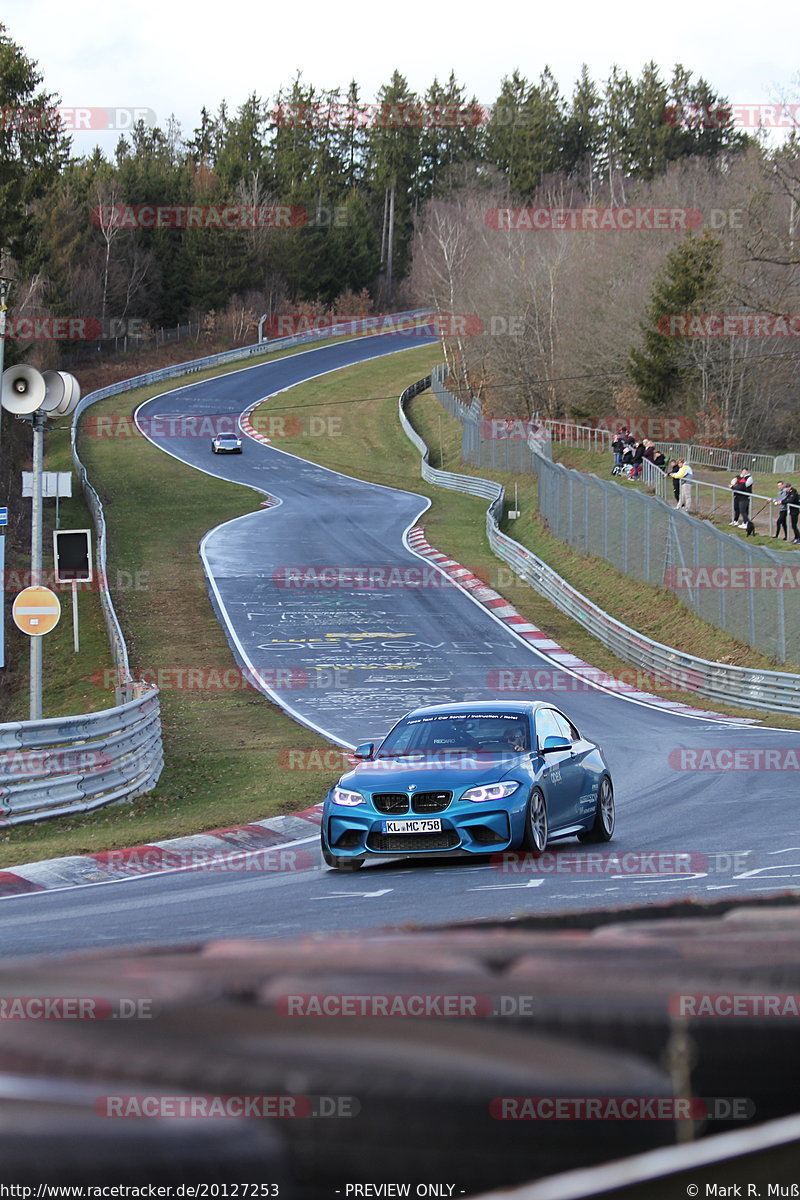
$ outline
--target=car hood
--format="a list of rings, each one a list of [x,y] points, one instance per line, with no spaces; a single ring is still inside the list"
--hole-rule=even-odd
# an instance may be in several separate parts
[[[354,769],[342,776],[339,782],[342,787],[354,787],[374,792],[388,792],[407,791],[412,784],[419,791],[453,790],[468,786],[477,786],[498,781],[515,774],[515,770],[531,759],[528,754],[495,754],[459,756],[444,764],[433,762],[423,756],[417,759],[405,757],[373,760],[358,764]]]

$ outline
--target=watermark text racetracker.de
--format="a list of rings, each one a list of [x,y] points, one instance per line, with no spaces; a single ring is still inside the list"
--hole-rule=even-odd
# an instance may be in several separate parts
[[[20,748],[0,751],[0,778],[4,780],[76,774],[84,775],[103,772],[110,769],[114,760],[107,752],[99,748],[81,747],[24,749]]]
[[[665,124],[686,129],[700,129],[715,130],[731,128],[781,129],[795,130],[800,128],[800,104],[782,103],[737,103],[710,105],[703,105],[695,103],[668,105],[664,111]]]
[[[442,337],[468,337],[490,332],[495,334],[513,332],[518,337],[524,330],[523,318],[497,314],[485,321],[475,313],[432,312],[399,314],[311,314],[300,312],[285,312],[272,315],[264,325],[265,335],[270,338],[279,338],[309,333],[328,334],[335,335],[340,332],[346,332],[349,326],[357,324],[359,334],[370,335],[390,333],[405,336],[416,337],[422,332]]]
[[[110,1094],[99,1097],[94,1106],[95,1112],[102,1117],[111,1118],[177,1119],[184,1120],[261,1118],[280,1119],[348,1118],[357,1116],[361,1108],[358,1098],[350,1095],[270,1094]]]
[[[357,590],[450,589],[458,586],[457,581],[434,566],[423,563],[413,563],[405,566],[395,565],[343,565],[318,566],[301,564],[281,566],[274,569],[271,577],[273,585],[282,590],[320,592],[341,590],[348,591]]]
[[[25,1020],[97,1020],[120,1019],[151,1019],[154,1015],[154,1003],[152,998],[141,998],[51,995],[29,995],[25,996],[0,996],[0,1021]]]
[[[800,314],[746,313],[721,313],[687,314],[673,313],[660,316],[657,325],[658,332],[664,337],[681,338],[710,338],[733,337],[741,338],[800,337]]]
[[[315,856],[310,850],[302,847],[287,847],[259,850],[228,850],[193,848],[184,850],[153,845],[103,853],[98,860],[105,872],[125,877],[169,871],[205,872],[241,874],[287,874],[312,870],[316,864]]]
[[[421,101],[366,103],[323,101],[319,102],[282,103],[276,106],[271,115],[276,126],[326,129],[383,128],[475,128],[489,124],[496,126],[523,128],[531,127],[537,119],[533,113],[516,105],[503,104],[485,105],[477,103],[436,103]]]
[[[494,870],[506,875],[558,876],[562,875],[609,878],[627,876],[654,877],[694,876],[716,874],[735,874],[746,869],[749,855],[745,852],[724,852],[710,853],[691,851],[626,851],[622,852],[584,851],[546,851],[541,852],[505,851],[493,854],[489,861]]]
[[[163,667],[152,669],[145,668],[138,672],[138,681],[163,691],[225,692],[255,689],[259,691],[291,691],[301,689],[323,691],[336,690],[346,685],[347,674],[339,669],[330,667],[312,670],[284,667],[259,670],[235,667],[225,668],[195,666],[191,667]],[[121,686],[126,680],[115,667],[96,670],[90,677],[95,686],[105,690]]]
[[[91,581],[78,581],[74,585],[79,592],[92,591],[102,591],[108,588],[115,592],[126,591],[148,591],[150,587],[150,572],[146,570],[130,571],[112,568],[108,573],[101,571],[94,573]],[[55,568],[49,568],[35,573],[29,569],[23,570],[10,569],[0,575],[4,591],[8,594],[15,594],[31,586],[45,586],[54,590],[74,586],[70,583],[57,580]]]
[[[146,330],[146,322],[140,318],[118,318],[30,316],[23,314],[8,317],[6,333],[10,339],[21,342],[46,341],[83,341],[126,337],[142,338]]]
[[[800,589],[800,566],[782,565],[757,567],[741,566],[700,565],[696,566],[674,566],[666,569],[663,576],[665,585],[673,589],[694,588],[729,590],[766,588],[775,589]]]
[[[657,686],[669,690],[683,691],[688,690],[695,691],[702,685],[702,675],[690,668],[676,668],[656,669],[651,672],[638,668],[621,668],[613,676],[599,669],[590,668],[579,675],[557,668],[495,668],[486,675],[486,686],[494,692],[511,694],[528,693],[539,695],[543,692],[596,693],[598,688],[622,686],[625,690],[647,691]]]
[[[682,747],[671,750],[668,756],[668,764],[673,771],[749,772],[754,771],[800,771],[800,747],[707,747]]]
[[[756,1018],[797,1019],[800,1015],[800,993],[742,991],[730,992],[677,993],[669,997],[668,1010],[671,1016],[683,1018]]]
[[[612,436],[621,430],[626,431],[637,440],[648,439],[655,441],[687,442],[692,440],[698,432],[698,424],[693,418],[681,416],[666,416],[660,415],[656,417],[611,417],[597,418],[594,422],[595,427],[607,430]],[[551,428],[554,438],[559,437],[559,425],[551,422]],[[565,422],[564,433],[569,428]]]
[[[148,107],[140,106],[129,107],[113,106],[21,106],[0,108],[0,129],[31,130],[91,131],[108,130],[131,131],[139,123],[149,126],[155,126],[157,119],[155,111]]]
[[[700,228],[704,223],[703,212],[694,208],[672,207],[629,207],[587,206],[578,208],[542,207],[494,207],[487,210],[484,219],[486,226],[497,231],[562,232],[683,232]]]
[[[295,205],[247,205],[237,204],[215,205],[173,205],[137,204],[133,205],[98,205],[91,210],[90,219],[93,226],[103,229],[157,229],[252,230],[256,229],[277,230],[297,229],[309,224],[309,213],[304,207]]]
[[[644,1121],[658,1120],[673,1121],[748,1120],[755,1115],[755,1105],[751,1099],[743,1097],[659,1097],[613,1096],[607,1097],[518,1096],[514,1097],[497,1097],[490,1102],[489,1115],[496,1120],[531,1121]]]
[[[210,439],[223,435],[242,436],[237,413],[177,414],[144,412],[135,418],[126,414],[87,415],[82,418],[80,429],[81,434],[94,439],[148,437],[154,439],[184,438],[189,439]],[[342,418],[334,415],[305,414],[301,417],[291,414],[273,413],[257,408],[248,414],[248,431],[273,440],[306,436],[328,438],[341,436],[343,429]]]

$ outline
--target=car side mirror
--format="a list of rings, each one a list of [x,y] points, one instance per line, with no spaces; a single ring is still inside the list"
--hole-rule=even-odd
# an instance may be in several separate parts
[[[540,748],[540,753],[544,754],[549,753],[569,750],[573,747],[569,739],[561,736],[550,735],[545,738],[544,743]]]
[[[373,743],[361,743],[351,752],[353,758],[361,760],[366,760],[373,757],[375,747]]]

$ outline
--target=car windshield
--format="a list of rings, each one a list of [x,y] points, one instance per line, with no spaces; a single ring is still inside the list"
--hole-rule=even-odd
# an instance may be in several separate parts
[[[470,753],[527,752],[530,748],[529,722],[523,714],[512,713],[467,712],[463,713],[441,713],[409,717],[395,727],[380,746],[378,757],[391,757],[416,753]]]

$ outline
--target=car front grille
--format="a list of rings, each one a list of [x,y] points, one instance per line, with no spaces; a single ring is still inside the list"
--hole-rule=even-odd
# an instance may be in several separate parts
[[[451,829],[436,833],[407,835],[403,834],[391,834],[373,833],[368,837],[367,845],[370,850],[386,853],[402,853],[418,851],[427,851],[448,850],[460,845],[460,839],[456,831]]]
[[[409,810],[409,799],[408,795],[400,793],[377,793],[372,796],[374,806],[379,812],[387,814],[394,814],[407,813]]]
[[[412,795],[411,802],[412,811],[416,813],[429,813],[440,812],[446,809],[452,800],[452,791],[440,791],[438,792],[422,792]]]

